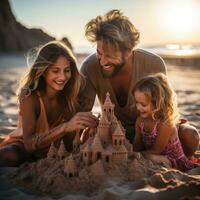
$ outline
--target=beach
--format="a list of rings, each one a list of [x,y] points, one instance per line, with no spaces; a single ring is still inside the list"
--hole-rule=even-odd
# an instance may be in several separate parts
[[[200,170],[199,168],[191,170],[189,173],[183,173],[177,170],[160,167],[158,171],[152,167],[153,173],[147,175],[132,182],[121,182],[116,180],[112,180],[100,190],[90,195],[74,194],[66,194],[62,196],[55,197],[60,200],[71,199],[146,199],[200,199]],[[3,138],[17,126],[17,115],[18,111],[17,104],[17,99],[15,95],[17,84],[21,77],[27,69],[25,60],[23,55],[9,56],[4,55],[0,57],[1,61],[0,68],[0,137]],[[182,118],[186,119],[190,124],[194,126],[200,131],[200,66],[184,66],[173,64],[167,64],[169,78],[177,94],[179,110]],[[47,200],[55,198],[51,196],[40,196],[33,194],[29,191],[26,191],[22,188],[18,188],[10,183],[9,178],[9,174],[16,170],[16,168],[0,168],[0,199],[43,199]],[[85,56],[78,55],[78,67],[85,57]],[[139,161],[135,163],[137,167],[146,170],[146,168],[141,166]],[[10,63],[5,66],[8,61]]]

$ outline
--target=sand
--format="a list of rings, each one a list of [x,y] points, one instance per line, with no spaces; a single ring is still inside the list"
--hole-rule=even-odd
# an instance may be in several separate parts
[[[59,173],[55,170],[51,172],[51,176],[56,177],[53,183],[48,183],[47,179],[39,179],[39,175],[34,178],[29,177],[29,171],[26,171],[28,164],[25,164],[19,168],[0,168],[0,199],[43,199],[47,200],[56,198],[60,200],[75,199],[146,199],[200,199],[200,168],[193,169],[187,173],[183,173],[177,170],[172,169],[168,169],[162,166],[153,165],[152,163],[142,158],[138,160],[134,158],[131,164],[130,162],[129,171],[122,171],[122,175],[117,177],[112,174],[121,169],[120,167],[115,170],[105,177],[100,177],[96,180],[101,180],[99,186],[98,182],[92,182],[89,178],[81,184],[77,183],[77,189],[67,184],[64,176],[57,176]],[[168,74],[173,86],[177,93],[180,112],[182,116],[188,120],[190,124],[194,125],[200,131],[200,66],[193,67],[168,65],[169,70]],[[15,92],[16,88],[16,84],[25,68],[13,67],[14,68],[0,69],[0,136],[3,137],[8,133],[15,128],[17,121],[17,110]],[[43,166],[43,159],[37,164],[35,164],[35,169],[37,169],[37,165]],[[50,165],[44,167],[44,173],[42,177],[45,177],[46,170]],[[46,186],[42,190],[41,185]],[[60,166],[62,166],[62,162],[60,160]],[[24,183],[27,183],[25,188]],[[121,167],[124,168],[123,164]]]

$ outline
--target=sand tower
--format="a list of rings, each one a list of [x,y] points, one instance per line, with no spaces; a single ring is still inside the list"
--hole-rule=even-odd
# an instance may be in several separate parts
[[[115,105],[113,104],[112,103],[110,99],[110,94],[107,92],[105,101],[103,105],[102,106],[102,115],[103,115],[102,117],[106,116],[109,122],[111,122],[113,120],[114,114],[114,109]]]
[[[92,163],[93,163],[102,158],[102,153],[104,150],[102,146],[100,138],[98,133],[97,133],[94,138],[93,142],[91,146],[92,154]]]
[[[63,140],[61,140],[60,146],[58,150],[58,153],[57,154],[60,159],[64,159],[66,157],[67,153],[66,148],[65,148]]]
[[[57,154],[57,150],[54,146],[53,142],[52,142],[48,152],[47,154],[47,158],[56,158]]]
[[[79,131],[76,131],[76,133],[75,137],[73,141],[73,152],[76,153],[80,151],[80,146],[81,142],[79,132],[81,131],[77,130]]]
[[[72,155],[72,154],[67,158],[65,158],[64,173],[67,177],[71,178],[72,177],[78,176],[78,169],[74,159]]]

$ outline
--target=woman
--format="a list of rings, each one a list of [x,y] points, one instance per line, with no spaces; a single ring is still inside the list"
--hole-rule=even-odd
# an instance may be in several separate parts
[[[93,127],[96,122],[96,117],[89,112],[84,112],[76,113],[78,106],[77,98],[80,88],[82,82],[82,78],[78,71],[74,57],[70,49],[63,44],[57,41],[53,41],[46,44],[39,49],[36,55],[36,58],[26,76],[21,83],[18,90],[19,114],[18,128],[8,135],[8,136],[0,145],[0,166],[17,166],[29,158],[40,158],[46,155],[50,145],[53,141],[57,146],[62,137],[69,152],[72,148],[72,142],[75,135],[71,132],[88,127]]]

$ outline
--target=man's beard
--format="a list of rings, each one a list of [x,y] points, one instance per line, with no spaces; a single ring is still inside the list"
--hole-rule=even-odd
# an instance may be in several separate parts
[[[114,65],[110,65],[113,69],[113,71],[109,72],[105,72],[107,71],[103,70],[103,66],[99,65],[101,66],[101,72],[104,78],[111,78],[115,76],[115,75],[119,73],[119,72],[125,64],[124,58],[123,60],[120,64]]]

